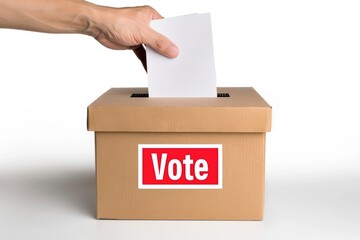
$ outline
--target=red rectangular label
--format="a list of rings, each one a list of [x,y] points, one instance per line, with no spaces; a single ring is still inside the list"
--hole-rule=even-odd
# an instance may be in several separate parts
[[[193,188],[208,189],[214,188],[217,189],[222,188],[222,144],[216,144],[139,144],[138,151],[138,170],[139,188],[150,189],[165,188],[169,189],[173,188],[180,189],[178,188],[189,189]]]

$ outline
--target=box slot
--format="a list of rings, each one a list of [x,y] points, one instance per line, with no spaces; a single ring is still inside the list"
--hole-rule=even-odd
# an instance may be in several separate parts
[[[149,94],[147,93],[134,93],[129,97],[136,98],[148,98],[149,96]],[[217,96],[218,98],[229,97],[230,97],[229,93],[218,93]]]

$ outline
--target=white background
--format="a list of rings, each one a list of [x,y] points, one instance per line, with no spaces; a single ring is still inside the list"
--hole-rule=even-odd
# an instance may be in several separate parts
[[[115,1],[97,0],[100,4],[115,6],[151,5],[166,17],[196,12],[212,12],[215,59],[218,86],[253,86],[273,107],[273,127],[267,138],[266,173],[266,199],[265,220],[261,222],[123,221],[99,221],[94,219],[95,205],[94,154],[93,134],[86,131],[86,107],[101,94],[111,87],[147,87],[147,77],[140,63],[130,51],[114,51],[106,49],[89,37],[77,35],[53,35],[0,29],[0,239],[360,239],[360,80],[360,4],[357,0],[247,1]]]

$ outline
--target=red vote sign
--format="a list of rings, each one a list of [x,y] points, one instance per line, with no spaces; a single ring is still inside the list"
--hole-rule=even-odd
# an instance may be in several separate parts
[[[138,185],[139,189],[222,189],[222,144],[138,144]]]

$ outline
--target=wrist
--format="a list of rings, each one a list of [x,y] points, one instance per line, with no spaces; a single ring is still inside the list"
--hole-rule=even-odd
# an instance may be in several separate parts
[[[99,35],[101,31],[100,29],[101,29],[100,25],[101,21],[100,17],[104,7],[97,5],[91,3],[85,2],[84,7],[83,5],[82,9],[79,14],[78,17],[81,23],[82,27],[79,33],[95,37]]]

